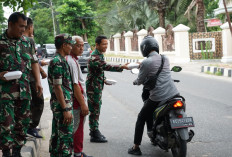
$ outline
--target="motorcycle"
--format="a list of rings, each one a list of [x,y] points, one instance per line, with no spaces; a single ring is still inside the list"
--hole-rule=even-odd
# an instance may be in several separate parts
[[[153,128],[151,133],[147,133],[153,145],[157,146],[157,145],[162,149],[168,152],[170,148],[173,156],[174,157],[186,157],[187,151],[187,143],[191,141],[194,135],[194,131],[192,130],[188,131],[189,126],[190,127],[194,127],[194,122],[192,117],[188,117],[186,113],[185,114],[186,107],[185,98],[179,95],[160,103],[157,107],[153,115]],[[179,72],[183,69],[182,68],[178,66],[175,66],[170,70],[175,72]],[[133,69],[130,71],[134,74],[138,74],[139,70],[137,69]],[[178,80],[174,80],[174,82],[181,82]]]

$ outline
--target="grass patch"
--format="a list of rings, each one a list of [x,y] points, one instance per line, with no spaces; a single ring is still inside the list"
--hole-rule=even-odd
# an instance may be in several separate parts
[[[105,57],[116,57],[121,58],[134,59],[144,59],[144,57],[140,56],[130,56],[122,55],[108,54],[104,54]]]
[[[232,68],[232,63],[229,63],[225,64],[221,63],[219,64],[210,64],[209,66],[219,67],[224,68]]]
[[[217,71],[215,74],[215,75],[220,76],[222,76],[222,72],[221,71]]]
[[[208,72],[204,72],[207,74],[219,76],[222,76],[222,72],[221,71],[217,71],[215,74],[209,71],[206,71]]]

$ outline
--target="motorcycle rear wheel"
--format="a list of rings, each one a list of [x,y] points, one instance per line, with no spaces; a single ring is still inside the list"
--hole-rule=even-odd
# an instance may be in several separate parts
[[[187,151],[187,143],[186,141],[181,139],[179,135],[177,134],[175,137],[175,143],[171,149],[173,157],[186,157]]]

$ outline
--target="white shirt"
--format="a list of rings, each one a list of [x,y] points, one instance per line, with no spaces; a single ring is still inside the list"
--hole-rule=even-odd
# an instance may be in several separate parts
[[[86,89],[85,80],[80,67],[78,60],[77,60],[73,57],[70,55],[69,54],[66,58],[67,61],[70,67],[70,71],[73,83],[74,84],[78,84],[78,80],[79,81],[83,89],[83,94],[86,105],[87,103],[87,98]]]

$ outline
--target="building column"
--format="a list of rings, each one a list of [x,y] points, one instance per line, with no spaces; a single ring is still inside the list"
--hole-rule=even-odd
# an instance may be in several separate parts
[[[131,50],[132,50],[131,47],[131,39],[133,36],[133,32],[129,31],[128,32],[124,34],[125,40],[125,48],[126,54],[130,54]]]
[[[175,58],[174,62],[178,63],[180,62],[184,63],[182,62],[190,62],[189,41],[189,32],[187,32],[191,29],[190,28],[182,24],[180,24],[174,28],[173,29],[174,33],[175,45]]]
[[[230,31],[228,22],[227,22],[221,26],[222,31],[222,35],[223,51],[223,58],[222,56],[221,62],[226,63],[232,62],[232,38],[231,33]]]
[[[119,40],[121,37],[121,35],[122,34],[118,33],[113,36],[114,40],[114,54],[118,55],[117,54],[119,53],[120,49],[120,44]]]
[[[147,36],[148,32],[147,30],[143,29],[141,30],[137,33],[138,37],[138,43],[139,53],[140,51],[140,45],[144,37]]]
[[[165,29],[161,27],[159,27],[153,31],[154,37],[157,41],[159,45],[159,52],[162,53],[163,52],[163,48],[162,35],[165,35]]]

